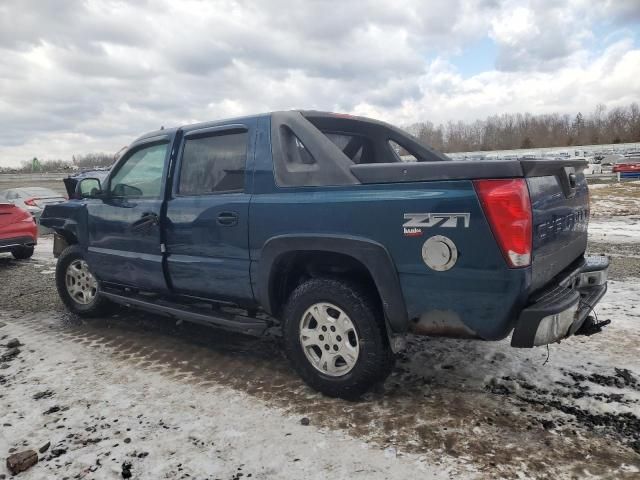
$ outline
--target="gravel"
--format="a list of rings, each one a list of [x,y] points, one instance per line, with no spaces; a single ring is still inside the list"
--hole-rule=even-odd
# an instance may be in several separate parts
[[[64,307],[58,296],[54,280],[53,263],[30,259],[21,261],[14,260],[10,255],[0,254],[0,274],[3,280],[0,284],[0,309],[21,312],[34,312],[47,311],[60,312],[64,311]],[[7,282],[3,279],[11,279]]]

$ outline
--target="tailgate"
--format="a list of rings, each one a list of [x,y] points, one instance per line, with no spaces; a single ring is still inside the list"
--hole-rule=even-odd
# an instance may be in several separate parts
[[[587,231],[589,212],[589,199],[587,182],[583,171],[587,165],[586,161],[564,160],[527,160],[521,162],[528,186],[532,205],[533,235],[532,280],[532,290],[536,290],[543,286],[584,254],[587,244]]]

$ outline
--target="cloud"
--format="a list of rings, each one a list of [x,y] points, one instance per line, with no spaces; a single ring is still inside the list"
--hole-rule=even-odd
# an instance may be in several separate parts
[[[525,6],[510,2],[512,8],[505,9],[491,21],[490,36],[498,45],[497,69],[507,71],[551,71],[571,62],[584,53],[583,44],[591,35],[590,22],[585,20],[588,16],[588,9],[575,4],[543,0],[536,0]]]
[[[45,41],[62,46],[73,46],[86,45],[96,42],[107,42],[115,44],[139,44],[150,43],[153,39],[146,34],[149,25],[148,16],[144,14],[144,8],[149,6],[144,1],[136,2],[131,5],[117,1],[108,1],[102,2],[78,0],[58,0],[54,2],[44,2],[37,0],[4,0],[0,6],[0,46],[22,49],[27,49]],[[136,28],[128,28],[133,18],[136,23]]]
[[[600,10],[613,18],[613,20],[624,24],[637,24],[640,20],[640,3],[636,0],[607,0],[600,5]]]
[[[627,105],[640,99],[640,79],[638,68],[640,64],[640,49],[634,48],[630,41],[622,41],[607,48],[599,57],[586,61],[584,65],[568,65],[551,72],[539,71],[525,74],[495,70],[482,73],[465,79],[446,61],[439,60],[432,63],[429,69],[421,79],[422,95],[418,100],[410,100],[390,113],[371,105],[367,108],[360,106],[362,114],[373,113],[379,116],[389,115],[396,122],[407,124],[415,117],[438,122],[449,120],[473,120],[497,113],[512,112],[549,113],[555,112],[570,113],[590,111],[599,103],[614,106]]]
[[[441,121],[476,118],[507,111],[547,112],[587,110],[599,103],[614,105],[640,99],[640,51],[633,41],[633,27],[623,19],[638,14],[637,2],[604,2],[595,7],[585,0],[429,0],[399,0],[392,5],[381,0],[272,0],[267,2],[243,0],[186,1],[63,0],[54,3],[31,0],[4,0],[0,7],[0,165],[15,164],[30,157],[65,158],[91,151],[115,151],[142,133],[160,127],[280,109],[307,108],[368,114],[402,125],[422,120]],[[452,63],[452,58],[488,38],[495,48],[486,71],[465,78]],[[593,41],[604,37],[595,25],[605,19],[613,26],[607,30],[607,43]],[[592,43],[598,44],[598,51],[589,50]]]

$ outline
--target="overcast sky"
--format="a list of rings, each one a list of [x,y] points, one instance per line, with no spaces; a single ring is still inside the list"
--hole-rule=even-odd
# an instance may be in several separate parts
[[[600,102],[609,107],[640,101],[640,0],[543,0],[521,1],[479,0],[340,0],[186,1],[182,0],[82,1],[0,0],[0,166],[16,165],[35,156],[44,159],[70,159],[72,154],[116,151],[142,133],[161,127],[280,109],[303,108],[347,112],[376,117],[402,126],[419,121],[471,120],[503,112],[587,112]]]

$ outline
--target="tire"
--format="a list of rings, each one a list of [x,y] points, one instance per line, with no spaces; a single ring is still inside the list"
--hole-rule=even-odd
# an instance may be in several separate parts
[[[309,386],[328,396],[353,400],[358,398],[376,384],[384,380],[391,373],[395,359],[388,342],[381,310],[374,298],[359,284],[346,280],[315,278],[300,284],[290,296],[284,309],[284,319],[283,334],[286,354],[294,369]],[[353,328],[347,327],[343,315],[350,321]],[[340,333],[348,332],[345,339]],[[329,325],[326,331],[321,327]],[[337,330],[330,330],[334,324]]]
[[[15,249],[11,252],[14,259],[19,260],[25,260],[31,258],[34,252],[34,248],[35,247],[32,246],[28,247],[20,247]]]
[[[113,309],[114,305],[100,294],[99,282],[91,273],[86,262],[84,252],[79,246],[74,245],[66,248],[59,256],[56,267],[56,285],[60,298],[69,311],[83,317],[90,317],[108,315]],[[68,285],[67,274],[74,279],[69,281],[75,285]]]

